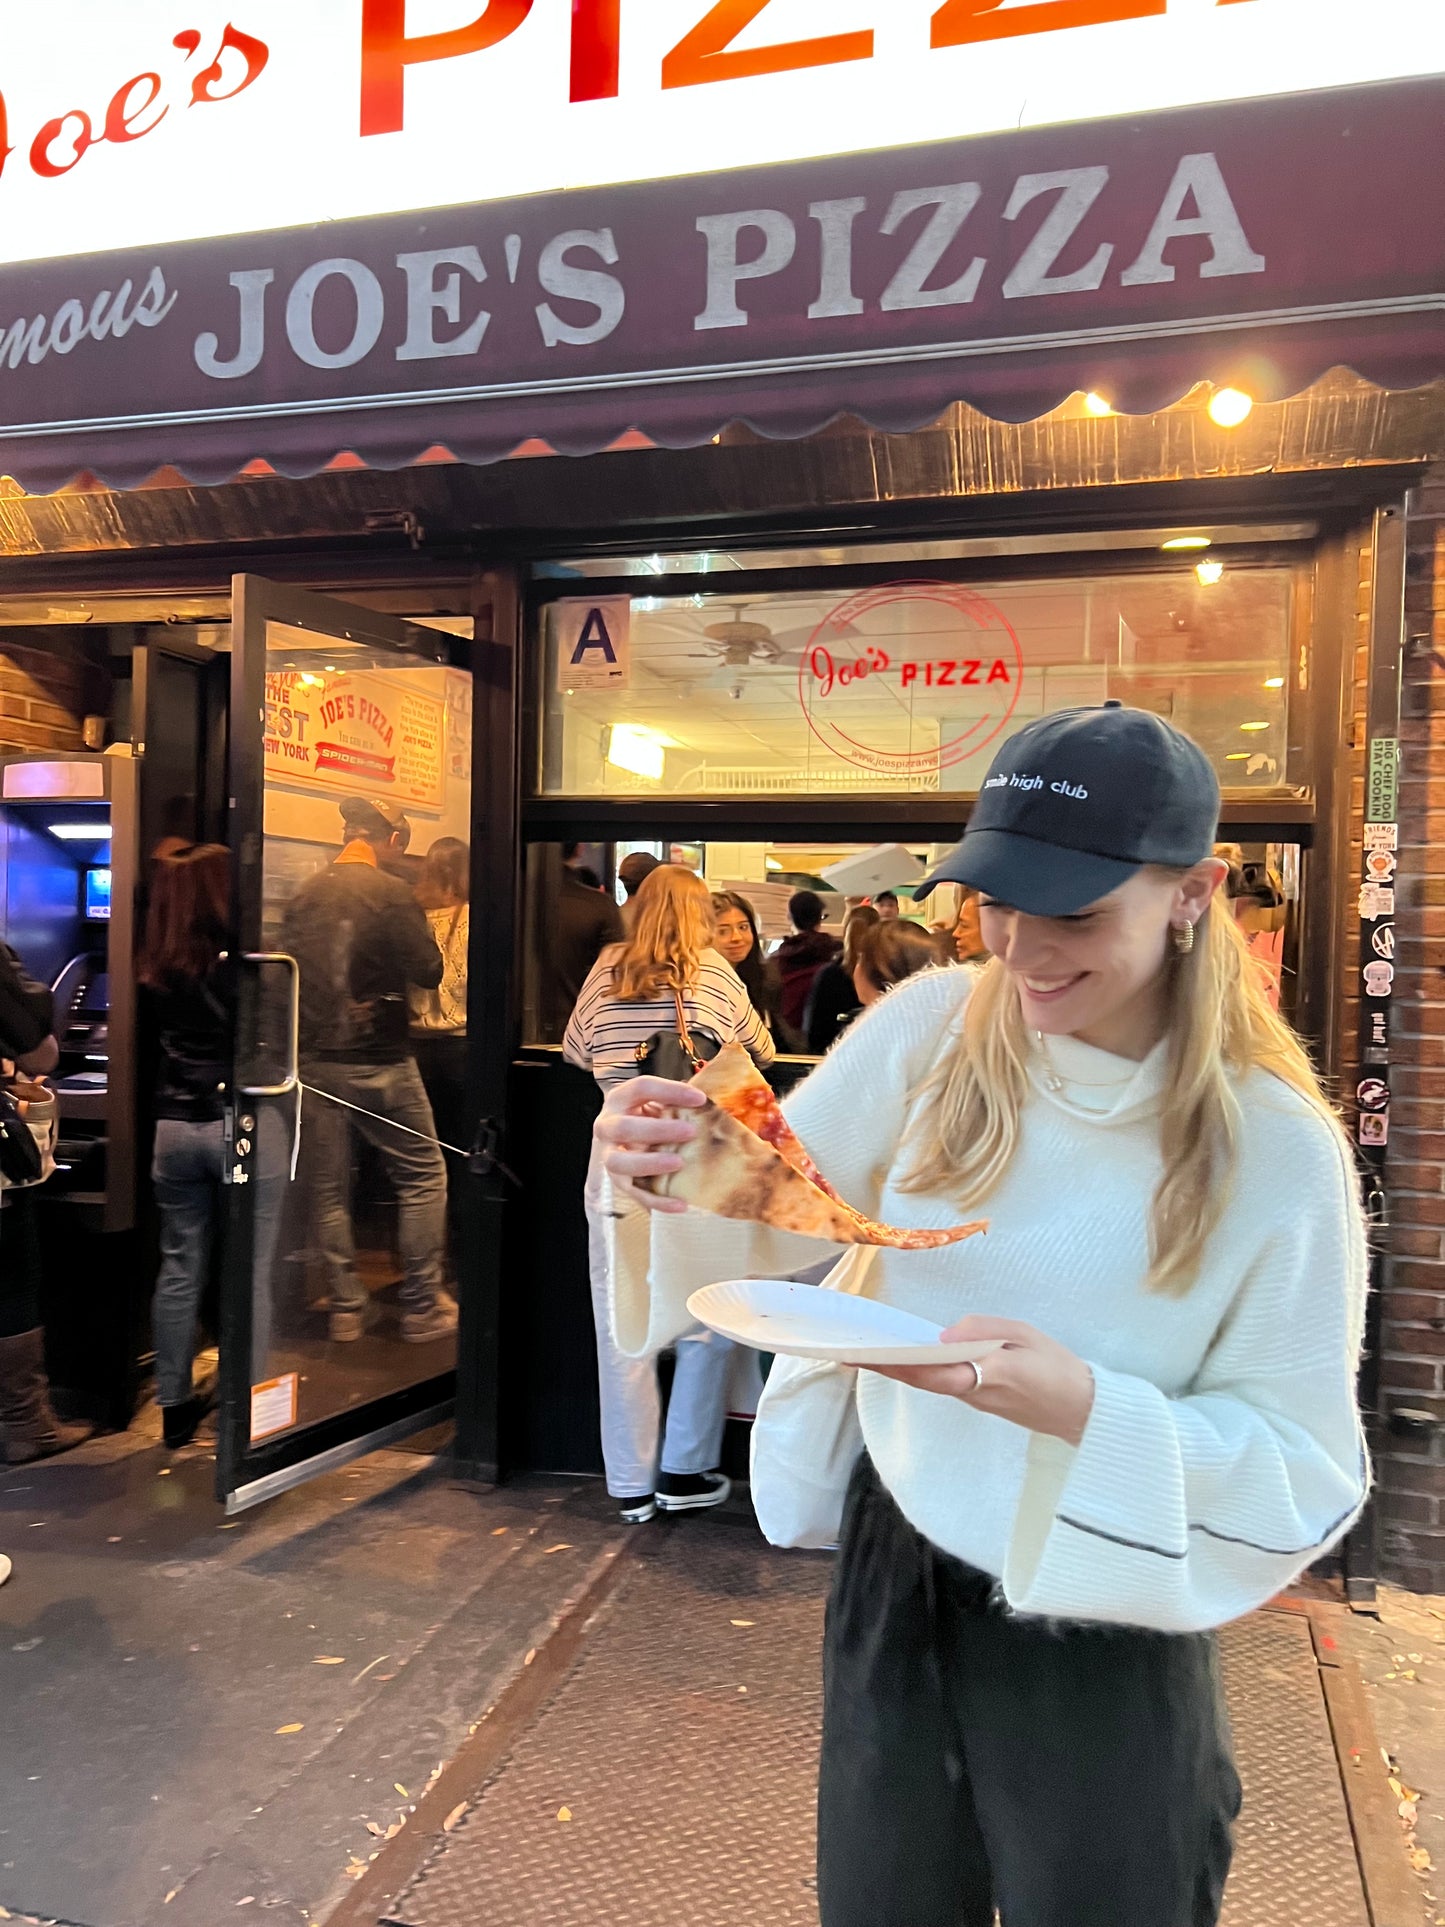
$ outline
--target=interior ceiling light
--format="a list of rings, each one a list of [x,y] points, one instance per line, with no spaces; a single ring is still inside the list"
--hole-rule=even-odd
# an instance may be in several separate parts
[[[1253,398],[1243,391],[1235,388],[1226,387],[1215,391],[1210,400],[1207,411],[1211,419],[1218,425],[1225,428],[1239,427],[1251,415],[1254,405]]]
[[[1114,412],[1113,407],[1105,397],[1093,391],[1084,394],[1083,405],[1086,413],[1097,418],[1110,417]]]
[[[1245,732],[1259,732],[1267,730],[1271,727],[1270,722],[1266,721],[1255,720],[1242,723],[1239,728]]]
[[[1271,690],[1275,690],[1282,689],[1285,685],[1285,678],[1282,676],[1267,678],[1262,687]]]
[[[1230,761],[1248,760],[1252,752],[1234,752],[1226,755],[1225,760]]]
[[[1221,580],[1225,571],[1225,563],[1216,559],[1206,559],[1199,562],[1196,566],[1195,572],[1201,586],[1213,586]]]
[[[46,825],[49,833],[58,839],[66,841],[109,841],[113,835],[110,823],[98,824],[78,822],[63,822]]]
[[[606,762],[649,780],[660,781],[665,769],[665,741],[659,734],[644,727],[623,724],[610,727]]]
[[[1161,548],[1167,552],[1202,550],[1212,546],[1212,538],[1206,535],[1194,534],[1173,536],[1162,543]]]

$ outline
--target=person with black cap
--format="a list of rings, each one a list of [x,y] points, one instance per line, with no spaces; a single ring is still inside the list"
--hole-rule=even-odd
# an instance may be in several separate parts
[[[285,909],[281,947],[298,961],[300,985],[299,1057],[302,1082],[307,1089],[302,1128],[310,1137],[317,1234],[330,1282],[330,1338],[341,1343],[362,1338],[370,1299],[356,1268],[350,1200],[353,1131],[378,1152],[397,1197],[402,1268],[400,1336],[409,1343],[428,1343],[456,1333],[458,1307],[444,1289],[447,1178],[432,1113],[410,1041],[408,993],[440,986],[444,961],[416,895],[387,868],[405,851],[411,825],[396,806],[350,797],[340,806],[347,841],[336,861],[300,888]]]
[[[852,1384],[862,1446],[846,1497],[827,1633],[819,1812],[819,1898],[822,1927],[987,1926],[998,1911],[1010,1927],[1211,1927],[1218,1919],[1241,1794],[1220,1694],[1215,1628],[1262,1605],[1340,1538],[1363,1506],[1370,1475],[1354,1391],[1367,1279],[1364,1231],[1351,1150],[1299,1042],[1270,1008],[1220,889],[1226,866],[1211,854],[1220,790],[1196,744],[1153,714],[1109,705],[1046,716],[1009,739],[989,769],[962,842],[918,891],[947,879],[979,890],[990,961],[981,971],[928,971],[894,989],[854,1025],[784,1110],[821,1172],[851,1204],[888,1223],[930,1228],[986,1216],[989,1233],[940,1250],[878,1253],[869,1294],[946,1327],[944,1338],[992,1346],[977,1362],[857,1372]],[[671,1210],[632,1181],[676,1169],[694,1093],[641,1079],[610,1094],[596,1129],[618,1199]]]

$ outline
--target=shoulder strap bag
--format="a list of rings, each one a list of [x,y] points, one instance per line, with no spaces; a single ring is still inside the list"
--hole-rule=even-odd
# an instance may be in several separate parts
[[[709,1061],[717,1056],[722,1047],[722,1040],[706,1029],[690,1027],[681,991],[673,990],[676,1019],[676,1032],[657,1032],[636,1046],[637,1075],[648,1075],[680,1082],[687,1082]]]

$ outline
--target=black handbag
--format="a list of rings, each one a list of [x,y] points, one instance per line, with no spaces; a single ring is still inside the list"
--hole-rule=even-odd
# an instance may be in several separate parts
[[[676,1030],[655,1033],[636,1047],[637,1074],[659,1077],[670,1081],[687,1082],[709,1061],[717,1056],[722,1048],[722,1040],[706,1029],[690,1027],[680,991],[674,990]]]

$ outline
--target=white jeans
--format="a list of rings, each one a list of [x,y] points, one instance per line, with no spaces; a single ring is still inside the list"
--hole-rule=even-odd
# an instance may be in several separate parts
[[[583,1196],[588,1228],[589,1267],[598,1356],[602,1447],[609,1494],[625,1499],[654,1492],[658,1467],[660,1400],[656,1358],[629,1359],[617,1350],[611,1333],[606,1232],[602,1208],[602,1168],[595,1141]],[[699,1325],[677,1340],[675,1370],[661,1455],[662,1472],[683,1475],[712,1470],[719,1464],[733,1344]]]

